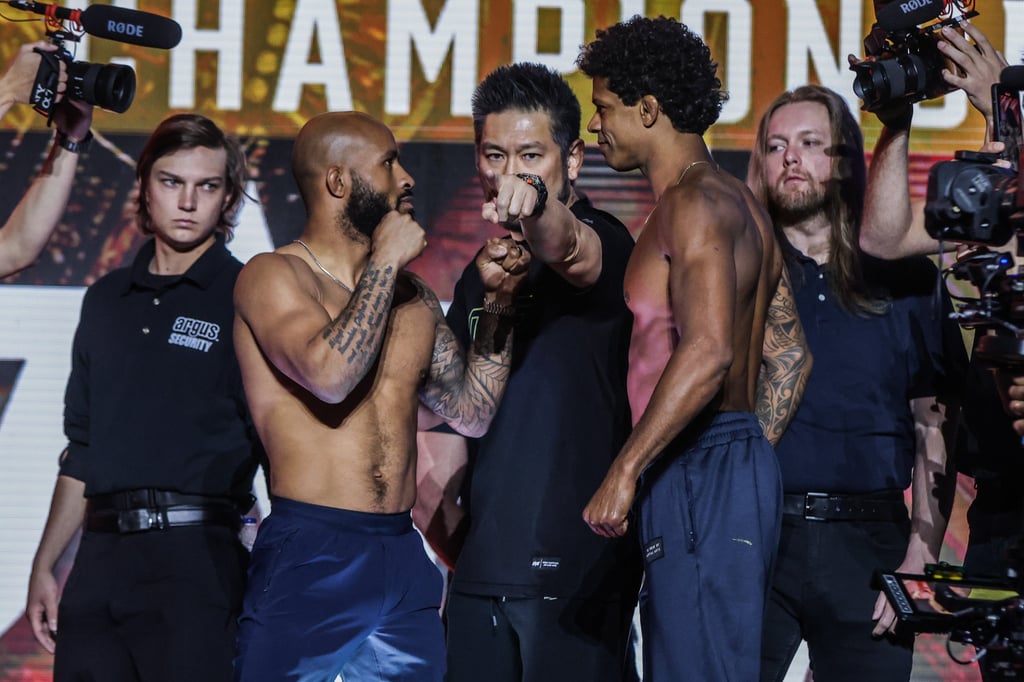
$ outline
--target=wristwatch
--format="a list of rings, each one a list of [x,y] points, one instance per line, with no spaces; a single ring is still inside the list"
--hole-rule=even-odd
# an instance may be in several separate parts
[[[534,213],[539,214],[544,208],[548,194],[546,186],[542,179],[539,175],[527,173],[517,173],[517,177],[535,188],[537,195],[537,200]]]
[[[57,129],[56,136],[56,143],[62,148],[72,153],[79,153],[87,149],[93,138],[91,129],[81,141],[73,141],[63,132]]]

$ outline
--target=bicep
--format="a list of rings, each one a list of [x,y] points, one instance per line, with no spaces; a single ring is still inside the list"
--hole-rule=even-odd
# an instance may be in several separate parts
[[[680,338],[680,345],[685,344],[685,339],[709,336],[731,348],[737,286],[734,253],[734,242],[728,230],[719,228],[709,210],[696,210],[688,213],[676,211],[676,215],[686,215],[685,224],[681,220],[670,225],[660,221],[658,227],[666,256],[669,260],[669,290],[672,312]]]
[[[269,260],[277,256],[257,256],[243,270],[236,285],[234,297],[237,315],[250,330],[260,350],[276,368],[300,383],[305,384],[306,362],[309,345],[315,339],[322,337],[322,332],[331,321],[327,312],[299,283],[296,275],[286,263]]]

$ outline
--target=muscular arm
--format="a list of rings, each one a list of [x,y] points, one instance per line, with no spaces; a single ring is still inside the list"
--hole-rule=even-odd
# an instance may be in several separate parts
[[[904,560],[898,568],[898,572],[921,574],[926,563],[935,563],[938,559],[953,501],[955,481],[955,468],[947,455],[952,449],[954,425],[947,421],[947,415],[954,411],[932,396],[910,400],[915,422],[916,450],[912,484],[911,534]],[[873,632],[877,635],[892,627],[896,618],[883,594],[879,594],[873,617],[877,622]]]
[[[793,417],[800,402],[812,367],[812,359],[797,311],[790,284],[787,270],[783,268],[777,289],[768,310],[763,348],[762,366],[757,388],[755,411],[767,438],[775,446]]]
[[[32,565],[26,609],[26,615],[31,625],[34,635],[41,645],[52,654],[55,650],[54,634],[57,630],[58,588],[53,569],[61,555],[82,523],[86,505],[83,482],[61,474],[57,479],[46,524]]]
[[[483,436],[490,424],[506,386],[511,366],[511,340],[514,323],[513,316],[484,311],[480,315],[474,340],[465,359],[456,336],[448,326],[436,297],[418,277],[415,282],[422,300],[432,311],[436,320],[435,344],[428,377],[420,392],[420,401],[462,435],[473,437]],[[530,253],[508,238],[488,240],[475,260],[484,288],[485,307],[488,303],[511,308],[516,291],[526,276],[531,258]]]
[[[398,273],[398,264],[373,254],[347,304],[331,319],[313,289],[313,280],[304,281],[301,267],[287,261],[292,257],[276,254],[261,254],[253,258],[241,272],[234,293],[236,313],[251,330],[262,352],[276,368],[322,401],[335,404],[343,401],[366,375],[378,356],[384,337]]]
[[[627,529],[627,516],[635,494],[635,484],[640,474],[663,450],[720,392],[733,361],[734,315],[737,281],[732,230],[729,226],[729,209],[711,201],[695,190],[665,194],[646,229],[656,229],[667,259],[671,262],[668,284],[673,317],[679,339],[642,416],[610,468],[608,475],[584,511],[584,518],[596,533],[610,537],[622,535]],[[685,216],[686,230],[679,228],[680,217]]]

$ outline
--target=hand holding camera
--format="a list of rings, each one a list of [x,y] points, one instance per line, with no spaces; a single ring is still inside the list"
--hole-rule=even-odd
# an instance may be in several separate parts
[[[33,93],[33,86],[41,61],[39,51],[48,52],[53,52],[58,49],[56,45],[43,41],[23,45],[0,77],[0,117],[14,104],[30,104]],[[58,74],[57,85],[57,93],[62,94],[66,87],[67,76],[66,69],[62,68]]]

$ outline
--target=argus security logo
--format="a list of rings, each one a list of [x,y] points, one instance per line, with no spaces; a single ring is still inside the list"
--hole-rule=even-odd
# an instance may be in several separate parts
[[[167,343],[205,352],[208,352],[214,343],[219,342],[220,325],[188,317],[180,316],[174,322],[171,333]]]

